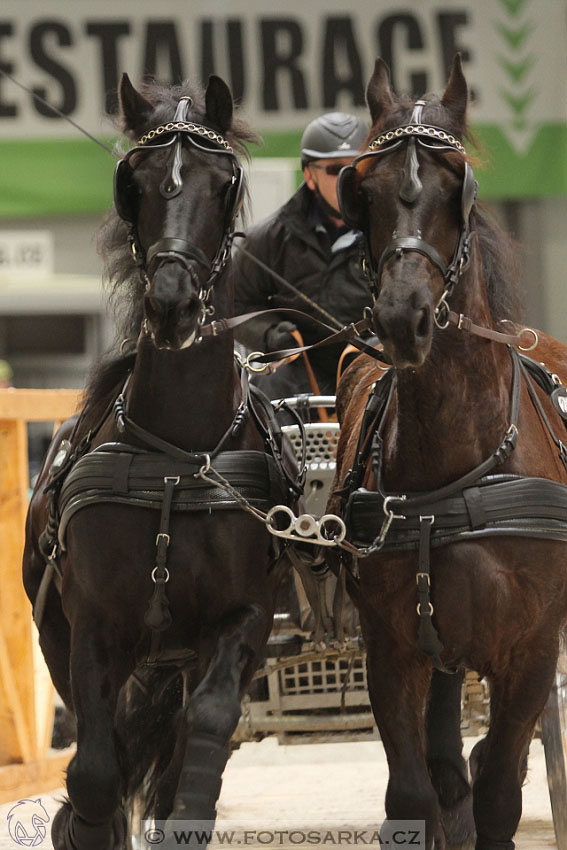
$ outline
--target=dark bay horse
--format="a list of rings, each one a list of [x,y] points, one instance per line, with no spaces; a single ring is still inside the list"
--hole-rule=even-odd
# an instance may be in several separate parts
[[[40,624],[40,642],[56,687],[78,721],[77,750],[66,775],[69,800],[59,810],[52,830],[56,850],[108,850],[125,847],[127,836],[125,809],[146,817],[214,823],[215,807],[243,693],[262,658],[273,620],[276,589],[288,565],[286,552],[258,519],[273,504],[293,502],[293,483],[285,478],[267,417],[259,410],[234,359],[232,332],[223,321],[233,316],[233,287],[229,271],[231,235],[244,194],[244,176],[238,157],[254,134],[233,115],[233,99],[224,81],[212,76],[204,95],[185,87],[148,86],[138,93],[125,75],[119,88],[124,130],[135,145],[118,164],[115,180],[115,208],[102,228],[100,243],[108,277],[122,306],[126,333],[134,349],[101,364],[87,389],[83,413],[63,426],[51,448],[30,504],[24,562],[24,583]],[[46,554],[53,582],[44,579]]]
[[[339,189],[343,219],[366,235],[366,264],[374,293],[372,321],[391,368],[386,374],[361,358],[345,375],[336,401],[342,424],[334,492],[327,509],[345,517],[349,539],[359,550],[344,558],[368,654],[368,681],[373,710],[390,766],[385,809],[389,820],[425,820],[427,848],[474,847],[478,850],[512,850],[522,808],[522,788],[531,736],[552,684],[558,653],[558,636],[567,616],[567,483],[564,416],[566,394],[557,375],[567,375],[567,349],[514,323],[517,286],[514,247],[476,202],[476,182],[465,150],[467,85],[457,56],[444,94],[415,101],[393,95],[386,66],[378,59],[366,93],[373,123],[368,150],[340,174]],[[461,750],[460,689],[465,667],[488,678],[491,691],[490,730],[471,756],[472,791]],[[532,360],[518,353],[535,347]]]

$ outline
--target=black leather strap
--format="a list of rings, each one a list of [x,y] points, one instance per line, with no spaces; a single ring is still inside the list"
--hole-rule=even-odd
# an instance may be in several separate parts
[[[156,539],[156,563],[151,576],[155,585],[153,593],[144,616],[144,623],[153,630],[159,632],[166,630],[171,625],[172,619],[166,594],[165,586],[169,579],[169,573],[167,569],[167,558],[170,541],[169,528],[173,494],[175,486],[179,483],[179,477],[165,477],[160,519],[159,532]]]
[[[249,401],[249,388],[248,375],[246,369],[241,369],[241,401],[231,423],[213,449],[205,452],[189,452],[159,437],[135,423],[126,413],[125,385],[122,391],[114,403],[114,412],[118,430],[122,433],[128,432],[139,441],[153,449],[191,463],[206,463],[208,459],[215,458],[229,438],[236,436],[242,425],[248,409]]]
[[[440,655],[444,648],[432,619],[434,608],[431,602],[430,559],[430,545],[431,529],[436,517],[430,516],[419,516],[419,546],[418,571],[416,575],[416,579],[418,598],[417,610],[419,618],[418,639],[418,648],[432,659],[434,666],[443,672],[451,672],[442,663]]]
[[[500,445],[492,455],[476,467],[455,481],[438,489],[431,494],[415,495],[404,498],[391,495],[389,506],[394,513],[406,513],[411,508],[419,509],[424,508],[423,512],[430,513],[425,509],[434,493],[435,501],[444,499],[459,493],[490,473],[495,467],[503,463],[510,455],[516,446],[518,435],[517,426],[521,393],[521,373],[519,357],[515,349],[510,349],[513,365],[513,377],[511,397],[510,425]],[[381,480],[378,488],[382,489]]]
[[[567,541],[567,486],[551,480],[507,475],[489,475],[462,492],[442,499],[437,498],[438,490],[421,494],[421,504],[417,508],[414,500],[407,500],[402,511],[405,519],[393,519],[381,551],[400,551],[418,548],[420,540],[420,515],[435,515],[435,523],[431,531],[431,543],[433,547],[449,544],[458,540],[477,539],[488,536],[547,537]],[[348,507],[349,537],[356,545],[367,546],[371,544],[379,533],[384,515],[384,495],[373,491],[359,490],[352,494]]]
[[[114,443],[102,445],[79,460],[69,474],[61,490],[60,505],[59,541],[63,546],[68,522],[75,513],[90,505],[104,503],[131,505],[153,509],[161,509],[165,477],[180,478],[173,494],[173,511],[229,510],[241,509],[233,496],[221,487],[216,487],[196,476],[202,464],[202,459],[181,461],[170,455],[149,452],[124,444]],[[215,469],[253,506],[266,510],[278,503],[289,503],[290,491],[274,458],[263,452],[247,450],[218,453],[215,459]],[[122,454],[128,457],[127,493],[117,492],[115,488],[115,466],[123,464]]]

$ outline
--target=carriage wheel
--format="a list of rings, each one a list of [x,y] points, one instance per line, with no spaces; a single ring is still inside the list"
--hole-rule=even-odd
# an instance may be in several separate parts
[[[548,783],[555,834],[558,850],[567,850],[567,632],[563,631],[561,635],[559,656],[555,680],[549,697],[541,718],[542,736],[546,761]]]

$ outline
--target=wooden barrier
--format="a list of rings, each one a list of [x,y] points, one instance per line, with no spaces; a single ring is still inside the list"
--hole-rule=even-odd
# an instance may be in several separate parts
[[[26,422],[46,421],[57,423],[67,418],[76,410],[80,400],[80,393],[75,390],[48,390],[0,389],[0,539],[2,547],[0,606],[0,803],[12,801],[31,794],[44,792],[63,784],[63,772],[70,757],[70,753],[48,755],[53,718],[53,691],[38,645],[29,602],[23,588],[21,574],[25,520],[29,495]]]

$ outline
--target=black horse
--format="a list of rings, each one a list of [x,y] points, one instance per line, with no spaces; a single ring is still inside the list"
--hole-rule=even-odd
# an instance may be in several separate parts
[[[139,93],[124,75],[119,92],[125,133],[137,143],[117,165],[114,207],[101,231],[100,244],[134,350],[102,363],[92,378],[81,414],[63,425],[49,452],[30,505],[24,560],[24,583],[40,626],[40,641],[54,684],[78,721],[77,751],[68,768],[66,801],[53,822],[53,843],[57,850],[107,850],[124,847],[127,834],[125,810],[154,818],[213,822],[230,740],[240,717],[242,694],[262,659],[271,628],[277,587],[289,564],[284,548],[261,521],[274,503],[293,503],[294,481],[284,475],[278,444],[261,401],[252,399],[244,371],[235,364],[232,333],[225,320],[233,315],[233,289],[229,272],[231,233],[245,193],[243,172],[237,156],[255,136],[233,116],[233,100],[225,82],[212,76],[204,96],[186,87],[147,86]]]
[[[565,391],[557,375],[566,376],[567,350],[557,342],[516,325],[517,282],[514,246],[477,203],[475,178],[462,141],[466,136],[467,85],[457,57],[443,96],[428,95],[417,101],[392,94],[386,65],[378,59],[366,93],[373,123],[368,150],[340,173],[339,193],[344,220],[365,233],[366,263],[374,294],[372,322],[392,369],[386,374],[361,361],[346,374],[336,401],[342,417],[334,495],[328,507],[346,516],[349,537],[362,554],[351,563],[350,587],[359,611],[367,651],[369,692],[390,770],[385,808],[389,820],[414,819],[426,822],[426,850],[476,846],[476,850],[511,850],[522,809],[522,786],[531,736],[552,684],[558,653],[558,634],[567,617],[567,455],[565,451]],[[459,732],[461,673],[467,667],[488,678],[491,687],[490,732],[473,750],[471,790]],[[518,352],[536,348],[532,359]]]

